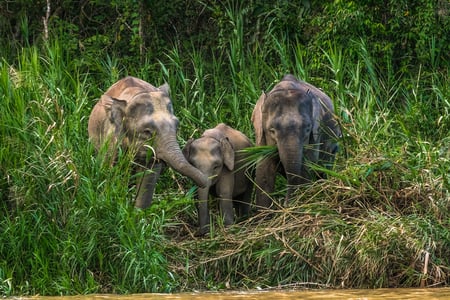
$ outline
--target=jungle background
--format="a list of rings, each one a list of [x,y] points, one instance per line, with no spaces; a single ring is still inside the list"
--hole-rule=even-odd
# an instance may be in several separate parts
[[[225,0],[121,1],[88,0],[58,1],[0,0],[0,295],[62,295],[96,293],[172,292],[198,290],[296,288],[441,287],[450,284],[450,96],[449,74],[450,36],[450,2],[446,0],[302,1]],[[181,146],[191,137],[198,137],[202,131],[223,121],[254,139],[250,116],[260,92],[269,90],[288,72],[323,89],[333,99],[343,135],[335,165],[326,178],[301,188],[289,207],[271,210],[271,218],[251,217],[225,229],[216,210],[213,216],[213,231],[202,239],[192,235],[196,228],[195,189],[189,180],[168,169],[159,181],[153,205],[144,211],[133,208],[132,159],[124,152],[114,167],[104,164],[101,156],[97,156],[87,137],[87,119],[96,100],[114,81],[131,74],[157,86],[168,81],[176,114],[180,120],[179,141]],[[280,177],[275,201],[282,199],[285,184]]]

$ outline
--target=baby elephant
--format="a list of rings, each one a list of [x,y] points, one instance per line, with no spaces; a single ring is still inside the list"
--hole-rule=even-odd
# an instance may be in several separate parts
[[[236,208],[236,215],[241,218],[249,213],[250,203],[252,191],[252,185],[250,179],[246,176],[244,167],[243,167],[245,155],[237,151],[253,146],[250,140],[242,133],[230,127],[225,124],[221,123],[214,128],[206,130],[199,139],[189,140],[183,150],[183,153],[189,162],[210,178],[211,185],[198,189],[198,195],[199,201],[198,205],[199,225],[200,226],[198,235],[203,235],[209,231],[209,226],[210,220],[208,206],[208,198],[209,194],[215,196],[219,201],[221,214],[223,215],[225,225],[230,225],[234,223],[234,208]]]

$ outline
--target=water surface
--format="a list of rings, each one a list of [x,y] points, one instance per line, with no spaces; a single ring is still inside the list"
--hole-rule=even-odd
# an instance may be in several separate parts
[[[89,295],[54,297],[43,297],[39,296],[27,297],[13,297],[8,299],[15,300],[113,300],[194,300],[223,300],[227,299],[238,300],[274,300],[278,299],[287,300],[301,299],[303,300],[326,299],[343,299],[366,300],[397,299],[428,300],[446,300],[450,299],[450,288],[430,288],[426,289],[375,289],[353,290],[301,290],[265,291],[222,292],[215,293],[211,292],[164,294],[143,294],[121,295],[99,294]]]

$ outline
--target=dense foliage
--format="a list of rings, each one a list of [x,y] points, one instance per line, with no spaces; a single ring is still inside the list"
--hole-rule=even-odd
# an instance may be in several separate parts
[[[126,66],[136,66],[146,61],[152,63],[158,60],[164,60],[164,52],[175,47],[179,49],[212,50],[214,56],[223,55],[238,35],[242,38],[240,46],[236,51],[255,51],[258,47],[265,55],[275,50],[278,42],[283,38],[293,44],[300,44],[315,52],[320,52],[329,40],[347,48],[354,48],[348,42],[363,39],[370,44],[371,54],[382,61],[389,58],[389,65],[397,70],[419,64],[434,67],[443,67],[442,63],[449,58],[450,46],[450,3],[445,0],[427,0],[345,1],[288,1],[280,0],[268,2],[263,0],[241,1],[236,0],[220,1],[182,0],[166,1],[144,0],[110,1],[97,0],[69,1],[38,1],[21,0],[17,1],[4,1],[0,3],[2,45],[8,45],[14,57],[16,47],[39,44],[44,39],[57,39],[63,44],[68,54],[81,65],[95,70],[95,61],[106,53],[120,58]],[[266,56],[271,64],[280,63],[279,58]],[[430,47],[436,52],[430,58]]]
[[[277,286],[300,287],[393,287],[446,286],[450,285],[450,88],[449,84],[450,4],[446,0],[384,1],[186,1],[111,1],[95,0],[73,1],[0,1],[0,104],[0,295],[28,294],[125,293],[181,291],[196,289],[248,288]],[[147,210],[133,208],[134,187],[130,178],[132,159],[123,152],[114,168],[105,164],[87,140],[87,119],[95,101],[113,82],[126,75],[134,75],[157,85],[169,82],[176,113],[180,120],[179,142],[182,146],[187,139],[220,122],[225,122],[253,137],[250,114],[262,90],[269,90],[287,71],[320,87],[333,99],[344,134],[335,167],[326,179],[299,190],[297,199],[287,208],[274,210],[270,218],[253,217],[225,230],[216,213],[212,235],[202,238],[195,238],[196,215],[191,182],[169,169],[159,181],[154,204]],[[273,195],[277,200],[283,196],[283,182],[280,178],[280,192]]]

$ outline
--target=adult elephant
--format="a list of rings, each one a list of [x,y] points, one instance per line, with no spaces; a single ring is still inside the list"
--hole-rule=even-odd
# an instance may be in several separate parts
[[[256,202],[257,208],[270,208],[272,204],[270,193],[274,191],[276,174],[280,171],[287,179],[287,191],[285,203],[290,199],[296,186],[309,182],[314,176],[308,163],[317,163],[326,166],[331,165],[338,148],[336,140],[342,134],[334,115],[334,109],[331,99],[319,89],[308,83],[298,80],[291,74],[285,76],[268,94],[263,93],[260,97],[255,106],[252,116],[257,146],[272,145],[278,147],[278,157],[266,158],[256,166]]]
[[[138,193],[136,198],[135,207],[146,208],[151,204],[156,182],[163,168],[166,163],[180,173],[191,178],[201,187],[208,186],[209,179],[200,171],[187,162],[181,151],[176,139],[176,134],[179,121],[174,115],[171,100],[169,96],[169,86],[165,84],[157,88],[140,79],[131,76],[122,79],[115,83],[104,93],[93,109],[89,119],[88,128],[89,137],[98,150],[105,142],[109,143],[108,150],[114,158],[118,144],[126,149],[134,149],[136,162],[140,167],[137,171],[149,169],[137,184]]]

